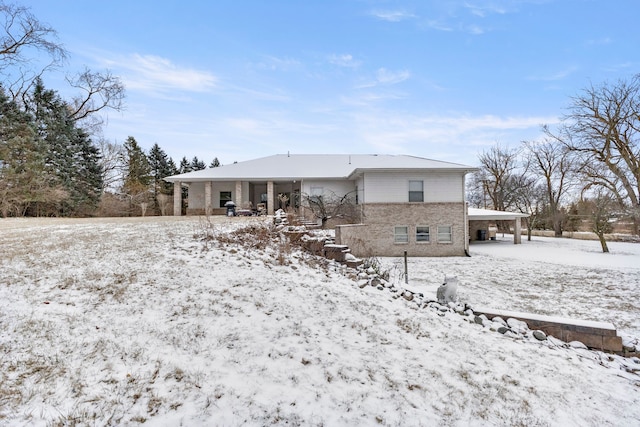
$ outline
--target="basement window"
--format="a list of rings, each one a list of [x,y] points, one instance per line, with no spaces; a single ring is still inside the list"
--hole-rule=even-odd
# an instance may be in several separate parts
[[[408,230],[408,226],[395,226],[394,229],[394,243],[408,243],[409,239]]]
[[[426,243],[430,242],[430,230],[429,226],[416,226],[416,242],[419,242]]]
[[[450,226],[438,226],[437,229],[437,235],[438,243],[452,243],[452,227]]]

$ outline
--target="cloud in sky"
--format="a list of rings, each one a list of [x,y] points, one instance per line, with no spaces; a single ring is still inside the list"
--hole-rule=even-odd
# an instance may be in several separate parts
[[[498,142],[519,144],[521,139],[513,139],[514,135],[527,135],[526,138],[535,139],[540,136],[540,124],[554,124],[558,122],[558,117],[532,116],[524,116],[504,117],[492,115],[483,115],[475,116],[454,113],[450,115],[417,115],[381,114],[371,115],[359,114],[356,121],[359,125],[361,138],[380,152],[398,154],[411,152],[416,145],[420,145],[425,156],[431,156],[438,151],[438,147],[450,147],[441,154],[442,160],[455,161],[471,164],[475,162],[478,152]],[[451,150],[452,145],[466,148],[462,150]]]
[[[283,71],[290,71],[295,69],[299,69],[301,66],[301,62],[293,58],[285,57],[280,57],[268,55],[264,55],[264,60],[258,63],[256,67],[263,69]]]
[[[377,70],[375,78],[355,87],[359,89],[369,88],[382,85],[392,85],[397,84],[409,79],[411,77],[411,73],[408,70],[392,71],[382,67]]]
[[[403,10],[372,10],[369,14],[380,20],[391,22],[398,22],[403,21],[409,19],[416,18],[416,15]]]
[[[548,75],[544,75],[532,76],[528,77],[528,80],[539,81],[555,81],[562,80],[568,77],[578,70],[578,67],[574,66],[571,66],[556,72]]]
[[[355,68],[359,67],[362,63],[361,61],[357,60],[350,54],[333,54],[328,57],[329,63],[342,67]]]
[[[170,60],[156,55],[142,55],[137,53],[118,58],[109,59],[105,61],[108,67],[116,68],[123,79],[128,90],[137,90],[160,94],[177,90],[192,92],[208,92],[215,88],[218,82],[218,78],[208,71],[194,69],[176,65]]]
[[[470,3],[468,2],[464,3],[464,7],[473,15],[483,18],[491,14],[504,14],[508,12],[504,6],[492,1],[487,3]]]

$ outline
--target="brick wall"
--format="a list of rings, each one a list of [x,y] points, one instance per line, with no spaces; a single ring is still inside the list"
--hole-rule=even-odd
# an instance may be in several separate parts
[[[336,243],[348,245],[354,255],[361,257],[374,256],[403,256],[405,250],[411,256],[463,256],[465,247],[465,228],[464,213],[465,205],[461,203],[399,203],[397,204],[366,204],[363,208],[364,213],[363,224],[340,226],[336,227]],[[409,243],[394,243],[394,226],[408,226],[409,236]],[[452,243],[437,242],[437,225],[452,227]],[[416,242],[416,225],[429,226],[430,230],[430,242]]]

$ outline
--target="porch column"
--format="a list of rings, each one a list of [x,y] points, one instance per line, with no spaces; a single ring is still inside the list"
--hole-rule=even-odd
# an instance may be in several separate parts
[[[267,214],[269,215],[273,215],[274,213],[274,185],[273,181],[268,181],[267,184]]]
[[[207,216],[211,215],[212,209],[212,183],[210,180],[209,182],[205,182],[205,215]]]
[[[176,216],[181,216],[182,208],[182,199],[181,182],[177,181],[178,182],[174,182],[174,202],[173,215]]]
[[[242,209],[243,208],[242,203],[242,181],[236,181],[235,186],[235,203],[238,209]]]
[[[514,244],[521,244],[521,219],[522,218],[518,217],[514,219]]]

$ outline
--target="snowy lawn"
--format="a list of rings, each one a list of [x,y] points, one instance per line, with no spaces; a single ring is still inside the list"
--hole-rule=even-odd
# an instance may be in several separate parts
[[[367,426],[374,425],[567,426],[640,425],[640,361],[569,347],[557,342],[509,337],[492,331],[455,312],[435,310],[370,286],[361,289],[343,270],[276,240],[268,245],[258,223],[240,246],[224,234],[226,230],[249,225],[258,220],[220,217],[214,229],[219,239],[205,242],[195,238],[207,223],[199,218],[147,218],[79,220],[50,219],[0,219],[0,425],[149,425],[153,426],[268,425]],[[468,304],[610,322],[632,338],[640,335],[638,291],[640,245],[611,243],[611,255],[597,254],[597,242],[538,239],[516,246],[503,242],[472,246],[472,258],[409,259],[410,286],[434,295],[445,274],[459,276],[461,299]],[[399,259],[384,258],[398,285],[402,285]]]

